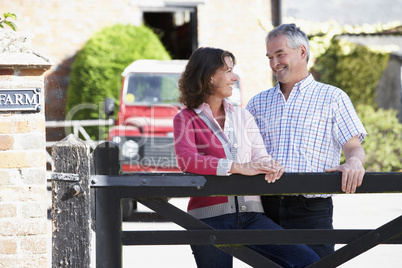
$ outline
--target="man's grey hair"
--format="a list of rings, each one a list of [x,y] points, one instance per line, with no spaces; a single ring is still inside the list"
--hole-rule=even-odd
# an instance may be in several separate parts
[[[299,48],[302,44],[306,47],[307,53],[307,63],[310,57],[310,52],[309,41],[307,35],[298,27],[294,24],[283,24],[279,26],[278,26],[268,33],[265,40],[267,44],[270,39],[278,36],[283,35],[285,36],[287,40],[287,44],[290,48],[295,49]]]

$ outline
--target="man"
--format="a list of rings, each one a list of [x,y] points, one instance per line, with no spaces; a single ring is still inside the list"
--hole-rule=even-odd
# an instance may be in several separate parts
[[[307,65],[309,58],[309,43],[306,34],[293,24],[283,24],[272,30],[266,38],[267,55],[272,70],[277,80],[276,86],[260,93],[253,97],[246,107],[254,116],[262,134],[268,153],[285,167],[286,172],[331,172],[338,171],[342,172],[342,190],[347,193],[354,193],[357,187],[361,185],[365,171],[363,167],[365,160],[365,153],[360,143],[367,134],[348,96],[341,90],[333,86],[316,82],[312,75],[308,73]],[[304,196],[261,196],[266,215],[285,228],[306,229],[333,229],[332,222],[332,199],[330,195],[308,195]],[[310,247],[321,257],[329,254],[334,251],[334,245],[311,245]],[[346,159],[345,164],[339,165],[342,149]]]

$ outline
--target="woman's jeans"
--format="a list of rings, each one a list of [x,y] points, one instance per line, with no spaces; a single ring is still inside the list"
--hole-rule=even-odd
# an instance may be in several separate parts
[[[283,267],[303,267],[318,260],[319,258],[315,252],[305,245],[249,245],[250,248],[258,252]],[[249,212],[245,213],[236,213],[228,214],[200,220],[216,229],[283,229],[262,213]],[[196,262],[198,267],[205,268],[225,268],[232,267],[233,257],[214,246],[210,245],[191,245]]]

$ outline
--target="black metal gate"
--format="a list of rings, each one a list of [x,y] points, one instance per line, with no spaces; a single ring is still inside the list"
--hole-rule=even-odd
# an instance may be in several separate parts
[[[211,196],[226,195],[278,195],[322,193],[341,194],[341,173],[285,173],[281,179],[273,184],[267,184],[262,174],[245,178],[241,175],[231,175],[229,179],[224,177],[177,173],[140,173],[119,175],[118,149],[111,144],[103,144],[93,152],[94,174],[89,176],[90,194],[93,200],[91,204],[93,213],[92,218],[96,235],[96,267],[122,267],[122,245],[162,245],[205,244],[216,246],[253,267],[281,267],[243,245],[252,244],[348,244],[313,264],[307,267],[336,267],[364,252],[380,244],[402,244],[402,215],[375,230],[216,230],[169,203],[167,197]],[[122,231],[122,223],[121,202],[122,198],[133,198],[167,219],[186,229],[185,231]],[[357,193],[402,193],[402,173],[366,173],[363,185],[357,189]]]

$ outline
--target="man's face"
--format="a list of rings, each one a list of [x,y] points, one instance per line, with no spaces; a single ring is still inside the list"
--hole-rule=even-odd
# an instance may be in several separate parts
[[[267,56],[270,62],[270,66],[273,72],[277,79],[277,81],[283,84],[293,83],[293,85],[306,77],[307,63],[306,63],[305,50],[304,46],[300,46],[299,48],[295,49],[290,48],[287,44],[287,40],[285,36],[281,35],[270,39],[267,43]]]

